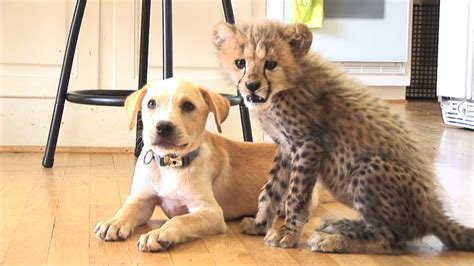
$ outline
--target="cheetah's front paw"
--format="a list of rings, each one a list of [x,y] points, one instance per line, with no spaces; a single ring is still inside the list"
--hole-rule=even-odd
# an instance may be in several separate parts
[[[252,235],[265,235],[267,230],[265,225],[257,225],[254,218],[246,217],[245,219],[244,217],[241,223],[241,232],[245,234]]]
[[[299,235],[295,232],[282,227],[279,231],[273,228],[269,229],[264,239],[267,244],[271,246],[278,247],[287,248],[291,248],[295,247],[298,243],[299,239]]]

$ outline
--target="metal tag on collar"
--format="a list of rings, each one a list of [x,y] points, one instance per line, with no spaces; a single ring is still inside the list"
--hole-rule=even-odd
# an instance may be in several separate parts
[[[145,155],[143,159],[144,164],[147,165],[151,163],[151,162],[155,157],[154,152],[152,150],[148,150]]]
[[[173,154],[169,154],[159,158],[160,159],[159,164],[162,166],[176,167],[180,167],[183,166],[183,162],[182,157]]]

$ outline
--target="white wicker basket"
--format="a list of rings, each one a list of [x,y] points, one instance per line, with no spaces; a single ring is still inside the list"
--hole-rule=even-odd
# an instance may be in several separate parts
[[[452,98],[448,99],[444,98],[441,102],[440,107],[441,105],[442,115],[445,124],[466,128],[474,130],[474,101],[463,99],[456,99]]]

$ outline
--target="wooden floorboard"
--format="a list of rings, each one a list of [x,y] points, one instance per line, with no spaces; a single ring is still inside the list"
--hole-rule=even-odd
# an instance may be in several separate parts
[[[41,167],[42,153],[0,153],[0,265],[37,265],[41,264],[62,265],[84,265],[88,264],[105,265],[186,265],[190,264],[199,265],[394,265],[474,265],[474,253],[446,251],[436,238],[428,237],[410,244],[406,253],[396,256],[313,253],[306,248],[304,241],[309,237],[316,226],[325,218],[356,217],[355,212],[339,203],[330,203],[319,206],[314,210],[312,219],[305,228],[300,245],[295,249],[282,249],[265,246],[262,237],[242,235],[239,231],[239,221],[228,222],[228,231],[224,234],[181,244],[163,253],[140,253],[135,245],[139,235],[159,226],[167,219],[158,208],[149,223],[136,229],[130,240],[115,243],[99,241],[92,232],[96,222],[111,217],[126,198],[129,192],[135,161],[134,155],[113,153],[97,154],[60,153],[56,155],[54,168],[46,169]],[[469,226],[474,227],[474,132],[443,125],[437,102],[409,102],[405,103],[390,103],[391,108],[402,116],[415,130],[414,134],[421,139],[426,156],[433,160],[439,180],[445,191],[446,202],[453,216]]]

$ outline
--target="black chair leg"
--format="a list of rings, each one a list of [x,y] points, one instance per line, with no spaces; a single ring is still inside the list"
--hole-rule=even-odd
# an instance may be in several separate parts
[[[143,0],[142,3],[141,26],[140,41],[139,71],[138,89],[141,89],[147,83],[148,65],[149,36],[150,24],[151,0]],[[139,112],[137,119],[136,135],[135,156],[138,157],[143,147],[142,136],[143,124],[141,119],[141,115]]]
[[[239,105],[240,109],[241,122],[242,126],[243,134],[244,141],[252,142],[253,140],[251,125],[249,113],[248,108],[243,104],[245,103],[242,103]]]
[[[45,153],[43,158],[42,165],[47,168],[51,168],[54,163],[54,158],[59,132],[68,88],[72,66],[73,62],[78,38],[87,0],[77,0],[73,17],[70,29],[61,72],[56,99],[54,107]]]
[[[235,22],[231,0],[222,0],[222,2],[224,13],[225,18],[226,22],[230,24],[234,24]]]
[[[172,25],[172,0],[162,0],[162,35],[163,57],[163,79],[165,79],[173,77],[173,43],[172,30],[173,32]]]
[[[253,141],[251,125],[249,113],[248,109],[244,104],[243,102],[239,104],[240,110],[240,115],[244,141],[247,141],[251,142]],[[233,12],[231,0],[222,0],[222,3],[224,11],[225,19],[227,23],[234,24],[235,20]]]

